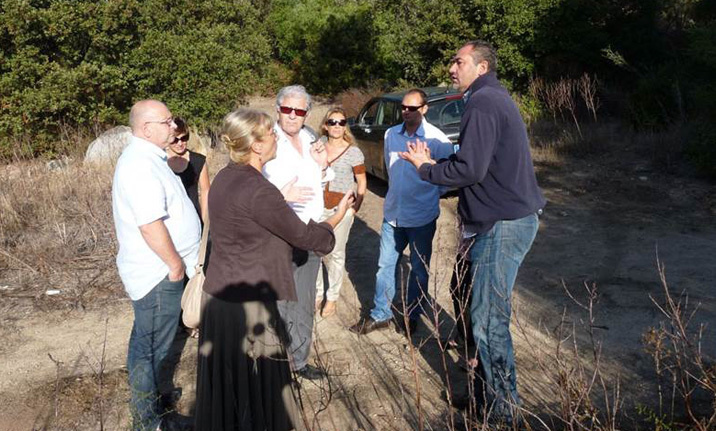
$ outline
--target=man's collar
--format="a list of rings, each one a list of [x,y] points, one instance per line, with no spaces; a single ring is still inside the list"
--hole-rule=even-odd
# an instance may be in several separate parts
[[[424,117],[423,117],[420,124],[416,130],[413,136],[424,137],[425,135],[424,125],[426,121]],[[399,133],[403,135],[407,136],[406,131],[406,126],[405,122],[403,122]]]
[[[284,140],[286,141],[290,141],[289,136],[283,130],[279,125],[277,121],[274,125],[274,131],[277,135],[278,141]],[[298,133],[300,142],[303,144],[305,139],[308,138],[309,142],[313,140],[310,133],[303,128]]]
[[[499,80],[497,79],[496,72],[491,71],[474,80],[473,82],[465,92],[468,96],[473,93],[486,86],[491,85],[499,84]]]
[[[133,142],[137,143],[139,148],[143,150],[151,153],[160,157],[164,160],[167,160],[168,157],[166,151],[160,148],[153,143],[147,140],[134,135],[132,135]]]

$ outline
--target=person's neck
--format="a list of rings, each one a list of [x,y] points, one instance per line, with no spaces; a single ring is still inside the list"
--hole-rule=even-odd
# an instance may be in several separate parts
[[[407,135],[411,136],[415,134],[419,127],[422,121],[422,120],[415,124],[411,124],[405,123],[405,130]]]
[[[262,172],[264,163],[261,160],[259,156],[254,153],[252,153],[249,160],[247,164],[255,169],[259,172]]]
[[[328,138],[327,145],[329,145],[335,147],[342,147],[347,145],[348,144],[342,137],[334,138],[329,136]]]
[[[292,145],[299,153],[299,154],[303,155],[302,149],[302,145],[300,137],[300,131],[294,135],[287,134],[284,130],[284,133],[289,140],[289,141]]]

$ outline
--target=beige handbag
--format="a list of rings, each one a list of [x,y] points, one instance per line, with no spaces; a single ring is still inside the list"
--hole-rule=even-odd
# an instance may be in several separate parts
[[[201,313],[203,286],[205,280],[204,267],[208,238],[209,225],[207,220],[207,224],[205,225],[200,244],[200,250],[197,264],[195,268],[195,273],[188,282],[183,293],[181,300],[181,307],[183,311],[182,318],[184,325],[189,328],[198,328],[200,323]]]

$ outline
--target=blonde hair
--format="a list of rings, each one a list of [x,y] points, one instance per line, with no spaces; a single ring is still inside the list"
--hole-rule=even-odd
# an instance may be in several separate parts
[[[223,120],[220,138],[229,151],[229,157],[234,163],[241,164],[246,164],[249,159],[251,145],[257,140],[261,139],[268,134],[271,129],[273,122],[269,115],[262,111],[246,108],[240,108],[226,115]]]
[[[332,115],[337,113],[342,115],[347,121],[347,117],[348,118],[344,109],[340,107],[333,107],[327,111],[322,121],[321,126],[321,136],[328,136],[326,122],[330,117]],[[354,145],[355,139],[350,130],[350,128],[347,123],[344,129],[343,139],[351,145]]]

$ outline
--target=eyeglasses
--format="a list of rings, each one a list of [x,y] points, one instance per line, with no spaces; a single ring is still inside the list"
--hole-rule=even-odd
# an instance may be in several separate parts
[[[425,104],[418,105],[420,106],[416,106],[402,105],[401,103],[401,110],[404,111],[414,112],[423,107],[424,105]]]
[[[295,115],[299,117],[303,117],[307,115],[308,111],[307,109],[302,109],[285,106],[279,106],[279,111],[283,114],[290,114],[291,112],[295,112]]]
[[[347,121],[346,119],[337,120],[333,119],[330,119],[326,120],[326,125],[331,126],[338,126],[336,125],[343,127],[346,125]]]
[[[175,137],[172,143],[173,144],[179,143],[180,141],[183,142],[188,142],[189,138],[189,135],[184,135],[180,137]]]
[[[173,116],[168,118],[164,120],[150,121],[145,121],[145,125],[147,123],[153,123],[164,124],[170,128],[174,120]]]

